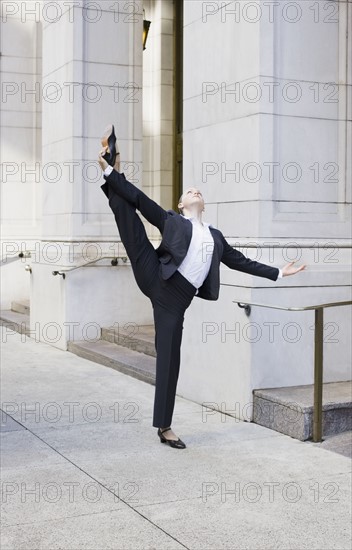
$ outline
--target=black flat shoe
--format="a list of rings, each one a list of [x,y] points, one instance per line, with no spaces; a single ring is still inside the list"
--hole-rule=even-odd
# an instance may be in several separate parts
[[[107,128],[101,141],[103,147],[108,147],[108,150],[103,157],[110,166],[114,167],[116,160],[117,153],[116,146],[116,142],[117,140],[114,129],[114,125],[107,126]]]
[[[157,432],[160,439],[161,443],[166,443],[170,446],[174,448],[186,448],[186,445],[179,437],[178,440],[170,440],[165,438],[162,434],[172,428],[169,427],[162,430],[159,427]]]

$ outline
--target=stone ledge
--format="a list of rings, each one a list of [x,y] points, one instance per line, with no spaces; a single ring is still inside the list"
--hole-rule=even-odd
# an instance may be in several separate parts
[[[312,438],[313,416],[313,385],[272,388],[253,390],[253,421],[258,424],[303,441]],[[331,435],[347,431],[352,429],[351,409],[352,405],[352,381],[323,383],[323,436]]]
[[[10,310],[0,310],[0,325],[4,326],[12,330],[21,334],[30,335],[30,318],[29,314],[20,313]]]
[[[155,385],[156,362],[155,358],[143,353],[132,350],[126,347],[111,343],[103,340],[95,342],[77,341],[68,343],[68,351],[69,351],[81,357],[97,363],[111,368],[145,382]]]
[[[12,301],[11,304],[11,311],[28,315],[30,314],[30,300],[22,300],[20,301]]]
[[[156,358],[155,341],[155,330],[153,325],[138,325],[136,334],[132,334],[132,330],[128,331],[121,328],[102,328],[102,333],[101,337],[102,339],[111,343],[121,345],[135,351],[141,352]]]

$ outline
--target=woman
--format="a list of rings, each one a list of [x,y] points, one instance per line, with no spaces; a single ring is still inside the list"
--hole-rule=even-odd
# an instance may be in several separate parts
[[[203,196],[199,189],[192,187],[185,190],[179,200],[178,207],[181,213],[165,210],[125,178],[124,174],[120,172],[120,154],[116,145],[114,126],[109,125],[102,139],[103,148],[97,158],[107,180],[101,187],[114,214],[121,240],[129,257],[136,281],[141,291],[152,301],[155,328],[156,374],[153,426],[158,428],[159,440],[174,448],[186,448],[185,443],[177,437],[171,428],[180,363],[180,353],[184,315],[194,296],[210,300],[217,300],[219,292],[219,263],[223,262],[230,268],[274,280],[280,277],[294,274],[304,269],[305,265],[295,268],[292,261],[281,270],[249,259],[229,245],[220,231],[202,220],[202,213],[205,209]],[[158,228],[163,236],[161,244],[156,250],[147,237],[145,228],[135,209],[140,211],[147,220]]]

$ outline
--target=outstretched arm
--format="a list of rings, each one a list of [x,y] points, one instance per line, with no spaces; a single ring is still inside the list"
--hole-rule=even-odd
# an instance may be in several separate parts
[[[100,153],[99,158],[99,163],[104,173],[104,177],[106,181],[101,187],[106,196],[109,198],[109,190],[122,197],[134,205],[149,222],[158,228],[161,233],[163,233],[165,220],[167,219],[168,215],[167,211],[165,210],[138,188],[126,179],[124,173],[121,173],[109,166]]]
[[[224,249],[221,261],[223,263],[232,269],[233,269],[257,276],[264,277],[276,281],[279,275],[279,269],[250,259],[245,256],[239,251],[233,248],[222,235]],[[307,266],[303,265],[298,268],[293,267],[294,262],[291,262],[281,269],[282,277],[294,274],[304,269]]]

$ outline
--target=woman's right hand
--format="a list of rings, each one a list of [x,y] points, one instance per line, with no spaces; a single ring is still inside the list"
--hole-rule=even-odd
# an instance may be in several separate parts
[[[107,151],[108,149],[108,147],[104,147],[100,152],[99,154],[98,161],[102,171],[106,171],[105,170],[109,165],[105,159],[103,157]]]

